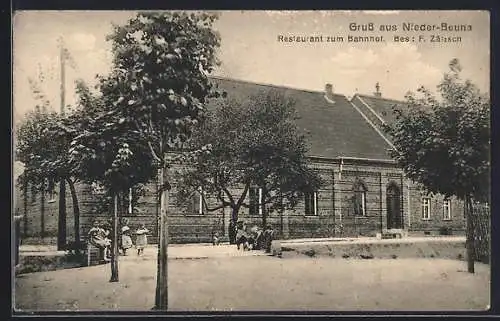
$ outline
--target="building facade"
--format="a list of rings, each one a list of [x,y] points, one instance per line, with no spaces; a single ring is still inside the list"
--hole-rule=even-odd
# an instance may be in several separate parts
[[[404,173],[389,156],[389,151],[393,146],[382,130],[382,124],[393,121],[392,106],[401,102],[382,98],[379,89],[373,96],[356,95],[351,99],[334,92],[333,85],[327,84],[324,91],[310,91],[214,77],[214,83],[232,99],[245,99],[261,91],[276,90],[295,101],[295,106],[298,113],[297,125],[305,134],[308,142],[310,166],[319,173],[325,183],[320,189],[309,194],[292,210],[268,213],[259,203],[259,190],[252,190],[248,196],[257,206],[241,210],[240,217],[251,224],[261,224],[265,212],[267,223],[280,231],[283,238],[307,238],[373,236],[388,231],[400,231],[411,234],[462,234],[465,226],[463,204],[455,199],[446,199],[439,195],[430,195],[404,177]],[[187,206],[177,206],[175,200],[176,189],[175,177],[171,177],[173,181],[168,212],[169,236],[172,243],[209,242],[214,229],[226,236],[230,218],[229,209],[221,209],[214,212],[204,212],[199,193]],[[57,235],[57,220],[58,206],[57,195],[28,195],[24,197],[16,192],[16,211],[24,215],[21,224],[21,233],[25,242],[39,242],[42,238],[47,242],[54,242]],[[127,218],[132,229],[144,223],[152,233],[151,241],[156,242],[158,209],[156,194],[156,183],[152,182],[144,187],[140,195],[129,195],[130,203],[120,216]],[[95,219],[108,219],[110,214],[96,213],[95,204],[100,192],[91,186],[78,185],[77,190],[80,209],[80,233],[84,236]],[[67,240],[71,241],[74,234],[71,195],[67,195]],[[216,201],[207,194],[206,201],[210,204]]]

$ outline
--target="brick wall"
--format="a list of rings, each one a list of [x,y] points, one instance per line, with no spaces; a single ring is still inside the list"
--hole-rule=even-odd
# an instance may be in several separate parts
[[[447,228],[451,228],[453,234],[463,235],[465,231],[465,222],[463,202],[453,197],[450,198],[451,204],[451,219],[447,221],[444,217],[444,196],[439,194],[431,194],[427,195],[424,191],[413,185],[410,190],[411,196],[411,219],[409,231],[413,234],[439,234],[439,229],[444,227]],[[430,218],[428,219],[423,218],[422,201],[425,197],[430,199]]]
[[[294,210],[285,211],[282,218],[278,212],[268,213],[266,222],[278,230],[283,229],[284,238],[298,238],[346,236],[372,236],[387,228],[387,204],[386,193],[389,183],[396,184],[400,189],[401,195],[400,208],[402,212],[402,221],[403,227],[414,233],[423,233],[427,231],[436,234],[442,226],[452,227],[454,235],[464,230],[463,204],[452,198],[451,220],[443,220],[443,196],[431,196],[431,215],[429,220],[422,220],[422,194],[414,185],[409,188],[401,170],[388,163],[371,163],[356,161],[345,161],[340,175],[340,163],[333,161],[316,161],[310,164],[320,175],[326,184],[317,192],[317,216],[306,216],[304,202],[300,202]],[[175,176],[172,171],[171,176],[173,188],[169,193],[168,221],[169,227],[169,243],[211,242],[212,230],[217,230],[226,235],[231,214],[229,208],[201,214],[190,212],[187,206],[177,206]],[[32,199],[29,194],[25,221],[21,222],[22,238],[41,238],[42,220],[46,239],[57,236],[57,223],[58,205],[57,194],[54,202],[49,202],[46,196],[42,216],[41,195]],[[157,222],[156,185],[152,183],[145,186],[145,195],[141,197],[134,213],[121,213],[122,217],[128,219],[132,230],[137,229],[142,222],[151,231],[149,241],[155,244],[158,235]],[[96,213],[94,208],[99,196],[95,194],[89,186],[79,184],[77,187],[80,210],[81,235],[85,236],[95,219],[104,220],[110,218],[110,213]],[[353,194],[353,185],[356,180],[362,180],[367,189],[366,194],[366,215],[362,217],[353,215],[353,206],[350,198]],[[73,211],[70,191],[67,187],[67,237],[70,242],[73,238]],[[262,225],[262,215],[250,215],[248,209],[242,208],[238,216],[251,224]],[[20,213],[24,213],[23,198],[17,192],[16,205]],[[208,206],[218,205],[216,199],[207,197]]]
[[[30,190],[27,194],[25,204],[25,198],[17,186],[14,191],[15,205],[15,209],[19,214],[24,216],[21,222],[20,233],[23,238],[52,238],[57,236],[58,226],[58,216],[59,202],[57,192],[51,195],[47,193],[43,195],[40,193],[33,194]],[[73,237],[73,221],[72,216],[67,218],[67,238]],[[68,213],[73,211],[71,195],[67,187],[66,200]]]

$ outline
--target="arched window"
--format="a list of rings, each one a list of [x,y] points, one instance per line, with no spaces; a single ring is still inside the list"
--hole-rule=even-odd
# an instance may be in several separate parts
[[[206,193],[202,186],[198,186],[195,190],[191,191],[190,197],[186,199],[186,203],[185,212],[186,214],[191,216],[196,215],[202,215],[206,212],[204,211],[205,207],[204,203],[206,199]]]
[[[353,209],[354,215],[359,216],[365,216],[366,214],[366,194],[367,190],[366,186],[363,181],[358,179],[354,184],[353,187]]]

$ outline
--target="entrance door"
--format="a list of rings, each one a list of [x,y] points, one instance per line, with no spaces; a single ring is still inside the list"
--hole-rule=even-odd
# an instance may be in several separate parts
[[[390,183],[387,188],[386,200],[387,208],[387,229],[403,229],[401,207],[401,195],[400,188],[394,183]]]

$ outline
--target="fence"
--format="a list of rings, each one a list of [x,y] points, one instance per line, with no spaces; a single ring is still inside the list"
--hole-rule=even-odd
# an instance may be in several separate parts
[[[487,204],[474,204],[473,209],[473,213],[472,218],[474,230],[474,238],[475,260],[481,262],[485,263],[489,263],[490,259],[491,226],[491,221],[490,209]]]

